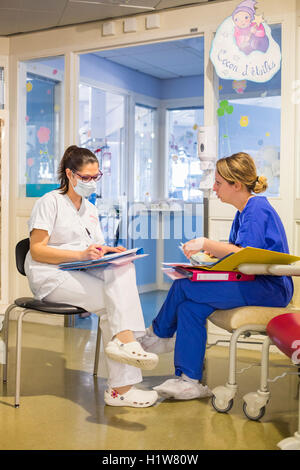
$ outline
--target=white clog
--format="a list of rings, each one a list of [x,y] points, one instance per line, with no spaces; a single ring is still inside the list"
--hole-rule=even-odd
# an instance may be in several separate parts
[[[124,394],[120,394],[115,390],[111,388],[105,391],[104,396],[104,400],[107,405],[114,406],[125,406],[139,408],[143,408],[152,406],[158,399],[158,395],[156,391],[146,391],[138,389],[132,386],[130,390]]]
[[[115,361],[123,363],[146,370],[151,370],[155,368],[158,363],[159,359],[157,355],[152,353],[146,352],[142,347],[139,342],[136,341],[127,343],[123,343],[116,338],[110,341],[105,349],[107,356]]]

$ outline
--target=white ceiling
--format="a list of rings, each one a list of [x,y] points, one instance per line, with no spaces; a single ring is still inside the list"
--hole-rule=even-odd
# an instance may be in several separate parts
[[[219,0],[0,0],[0,36],[7,36],[69,25],[77,24],[106,19],[126,16],[134,14],[158,11],[171,8],[196,4],[205,3]]]
[[[168,79],[186,76],[204,75],[204,41],[203,37],[195,37],[182,40],[171,41],[140,46],[127,47],[125,48],[101,51],[92,53],[105,59],[155,77],[161,79]]]

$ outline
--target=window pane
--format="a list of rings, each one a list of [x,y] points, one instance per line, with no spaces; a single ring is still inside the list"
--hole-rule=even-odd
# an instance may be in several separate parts
[[[55,57],[28,61],[20,63],[20,78],[21,90],[19,103],[21,120],[19,147],[20,171],[19,177],[21,197],[39,197],[49,191],[58,187],[57,174],[57,168],[63,152],[63,127],[64,57]]]
[[[155,137],[155,131],[156,109],[140,105],[136,105],[135,108],[135,184],[135,200],[137,201],[148,202],[155,198],[154,190],[153,172],[155,157]]]
[[[117,201],[120,195],[121,169],[122,158],[124,151],[124,124],[125,102],[124,96],[81,83],[79,89],[79,140],[80,146],[88,148],[96,154],[99,160],[100,167],[103,172],[103,176],[98,184],[97,193],[99,196],[107,201]]]
[[[187,201],[190,200],[198,200],[202,199],[202,192],[199,188],[202,172],[200,169],[200,163],[197,152],[197,130],[199,126],[203,125],[204,113],[202,108],[189,108],[187,109],[176,109],[167,111],[168,115],[168,138],[169,172],[169,184],[168,197]]]
[[[269,196],[278,196],[280,179],[280,141],[281,119],[281,69],[270,81],[263,83],[258,83],[246,81],[219,80],[219,96],[220,100],[218,109],[219,131],[219,158],[241,151],[249,153],[255,160],[259,176],[263,173],[268,179],[268,188],[264,195]],[[281,47],[281,26],[271,26],[273,37]]]

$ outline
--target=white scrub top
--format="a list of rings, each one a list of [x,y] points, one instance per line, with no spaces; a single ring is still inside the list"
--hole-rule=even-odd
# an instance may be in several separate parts
[[[82,198],[82,203],[78,211],[68,196],[61,194],[58,190],[54,190],[41,197],[36,203],[34,207],[30,218],[28,222],[29,235],[33,229],[39,229],[46,230],[50,236],[48,246],[59,249],[80,250],[84,250],[89,246],[96,243],[103,245],[105,242],[100,226],[97,208],[86,199]],[[37,262],[33,260],[29,251],[26,256],[24,269],[29,281],[30,287],[35,297],[40,300],[46,296],[67,279],[70,274],[59,269],[57,265]]]

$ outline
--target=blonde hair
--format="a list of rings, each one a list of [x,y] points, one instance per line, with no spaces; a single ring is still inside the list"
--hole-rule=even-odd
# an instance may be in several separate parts
[[[240,152],[224,158],[217,161],[216,167],[218,174],[230,184],[238,182],[243,183],[249,192],[253,192],[257,194],[265,191],[268,187],[267,178],[262,175],[258,177],[257,175],[255,163],[252,157],[248,153]]]

